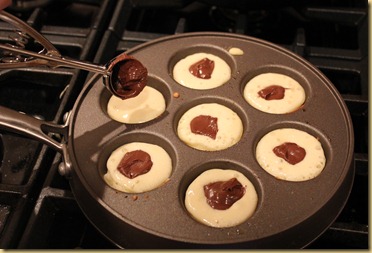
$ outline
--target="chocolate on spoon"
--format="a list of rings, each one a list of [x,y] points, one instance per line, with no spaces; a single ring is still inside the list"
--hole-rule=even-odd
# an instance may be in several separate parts
[[[103,81],[106,88],[114,95],[124,99],[137,96],[147,84],[147,70],[138,60],[123,53],[117,56],[104,66],[92,64],[91,63],[64,58],[59,55],[45,54],[40,52],[38,53],[22,49],[16,48],[6,45],[0,44],[0,48],[9,51],[32,57],[32,59],[20,62],[0,63],[0,69],[5,69],[12,68],[10,69],[34,66],[46,66],[54,68],[61,67],[61,66],[81,69],[101,74],[103,75]]]
[[[0,69],[9,69],[29,67],[40,66],[47,66],[53,68],[57,68],[62,66],[67,67],[81,69],[97,73],[102,74],[105,87],[113,94],[123,99],[134,97],[140,93],[146,85],[147,81],[147,69],[136,59],[123,53],[114,58],[105,65],[97,65],[87,62],[72,59],[64,58],[52,44],[50,41],[26,23],[18,18],[4,11],[0,11],[0,19],[13,25],[22,31],[22,36],[32,37],[34,41],[43,46],[43,50],[36,52],[28,50],[23,47],[6,44],[0,44],[0,49],[3,49],[7,56],[0,59]]]
[[[127,99],[136,96],[143,90],[147,83],[148,72],[146,68],[137,60],[133,57],[125,54],[121,54],[115,58],[106,65],[109,72],[109,74],[104,76],[104,83],[109,90],[115,95],[123,99]]]

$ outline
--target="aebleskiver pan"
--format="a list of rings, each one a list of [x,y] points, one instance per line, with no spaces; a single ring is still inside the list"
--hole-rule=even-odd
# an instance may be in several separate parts
[[[155,120],[143,124],[127,125],[111,120],[105,110],[110,93],[99,84],[100,76],[96,75],[87,83],[78,98],[65,125],[61,126],[43,122],[1,107],[0,127],[23,133],[42,141],[63,154],[64,160],[60,167],[62,172],[69,178],[72,190],[79,205],[90,221],[111,241],[122,248],[264,248],[268,249],[291,248],[303,248],[314,240],[333,223],[347,201],[354,177],[353,154],[354,143],[352,123],[346,106],[333,84],[316,68],[300,57],[281,47],[259,39],[236,34],[200,32],[169,36],[145,43],[126,52],[144,63],[149,72],[149,85],[163,92],[167,105],[165,113]],[[253,183],[258,193],[259,203],[253,216],[243,224],[232,228],[218,229],[205,226],[194,220],[185,210],[183,200],[187,186],[201,172],[214,167],[235,169],[245,174]],[[291,127],[306,131],[320,140],[327,158],[327,165],[318,177],[304,182],[288,182],[274,178],[259,167],[254,155],[255,147],[260,138],[272,129]],[[173,161],[173,172],[168,182],[158,189],[142,194],[130,194],[118,192],[106,185],[102,178],[105,171],[105,161],[116,147],[132,141],[150,142],[161,146],[170,154]],[[178,120],[187,109],[197,104],[208,102],[220,103],[236,111],[243,121],[244,131],[241,142],[226,150],[217,152],[203,152],[190,148],[179,140],[175,131]],[[261,112],[248,105],[241,94],[246,81],[262,72],[275,72],[288,75],[300,82],[306,91],[306,100],[302,108],[292,113],[281,115],[273,115]],[[172,68],[176,62],[187,55],[201,51],[215,54],[224,59],[232,69],[232,77],[229,82],[218,88],[204,91],[192,90],[177,84],[172,77]],[[65,140],[61,143],[49,138],[45,133],[54,132],[63,134]],[[245,53],[241,56],[230,55],[228,51],[231,47],[238,47]],[[173,92],[179,93],[179,97],[172,97]]]

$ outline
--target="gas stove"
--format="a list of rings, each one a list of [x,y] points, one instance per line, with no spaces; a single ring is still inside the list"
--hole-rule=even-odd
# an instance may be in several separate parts
[[[303,57],[321,70],[333,83],[342,96],[351,114],[355,137],[354,162],[356,170],[352,191],[346,205],[334,223],[318,238],[305,248],[312,249],[369,249],[368,161],[368,1],[279,1],[203,1],[182,0],[174,1],[158,0],[150,1],[140,0],[126,1],[92,0],[70,1],[57,1],[16,1],[6,10],[28,23],[50,40],[64,56],[103,64],[116,55],[145,42],[168,35],[191,32],[210,31],[244,34],[266,40],[279,45]],[[6,249],[113,249],[117,246],[106,238],[87,220],[77,204],[67,179],[58,173],[58,166],[62,159],[60,154],[36,141],[0,129],[0,209],[0,247]],[[38,118],[60,124],[65,113],[71,110],[79,93],[92,74],[82,70],[62,69],[47,69],[35,68],[4,70],[0,71],[0,105],[24,112]],[[8,24],[0,21],[0,43],[13,43],[9,36],[15,33]]]

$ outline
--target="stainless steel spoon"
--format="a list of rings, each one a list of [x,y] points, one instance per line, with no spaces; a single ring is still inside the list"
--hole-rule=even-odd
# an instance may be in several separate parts
[[[0,69],[9,69],[39,66],[45,66],[53,68],[63,67],[67,67],[80,69],[101,74],[103,75],[103,82],[106,88],[113,94],[124,99],[138,95],[145,85],[147,80],[147,69],[136,59],[123,53],[117,56],[104,65],[96,65],[88,62],[80,61],[63,57],[55,47],[47,39],[26,23],[14,16],[4,11],[0,11],[0,19],[16,27],[20,30],[17,37],[10,37],[17,45],[5,44],[0,44],[0,48],[9,54],[2,58],[0,64]],[[25,49],[25,45],[31,36],[36,42],[43,46],[42,51],[36,52]]]

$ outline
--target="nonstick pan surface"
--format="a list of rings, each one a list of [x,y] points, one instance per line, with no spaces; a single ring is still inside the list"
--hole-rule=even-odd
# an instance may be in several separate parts
[[[79,97],[72,112],[70,123],[68,148],[73,167],[71,186],[82,209],[91,221],[99,230],[120,247],[161,248],[170,247],[302,248],[315,239],[336,219],[347,199],[353,182],[354,168],[352,163],[353,149],[353,131],[350,116],[342,99],[335,88],[325,76],[308,62],[283,48],[261,40],[245,36],[221,33],[188,33],[161,38],[141,45],[127,52],[142,62],[149,70],[149,85],[161,91],[166,100],[166,112],[158,118],[147,123],[128,125],[114,121],[107,116],[106,106],[110,95],[101,82],[99,76],[95,76],[89,81]],[[213,228],[198,223],[187,212],[183,202],[187,186],[203,171],[214,167],[235,169],[247,176],[255,186],[259,200],[255,214],[241,225],[229,228]],[[314,179],[302,182],[290,182],[277,179],[262,170],[255,158],[255,148],[261,137],[270,131],[285,127],[291,127],[306,131],[320,140],[328,162],[321,174]],[[110,188],[103,180],[106,161],[113,150],[122,145],[133,141],[141,141],[161,145],[172,158],[173,170],[168,183],[150,192],[136,194],[123,193]],[[243,120],[244,130],[242,138],[237,144],[225,150],[210,152],[201,151],[188,147],[177,137],[176,130],[178,120],[185,111],[195,105],[207,102],[216,102],[232,108]],[[306,93],[306,100],[302,108],[292,113],[279,115],[264,113],[253,108],[243,98],[242,91],[248,80],[263,72],[276,72],[290,76],[302,84]],[[223,86],[209,90],[193,90],[180,85],[172,79],[172,68],[178,60],[197,52],[212,53],[224,59],[232,68],[232,78]],[[231,47],[238,47],[245,52],[240,56],[231,55],[228,51]],[[173,92],[179,92],[180,98],[173,97]]]

